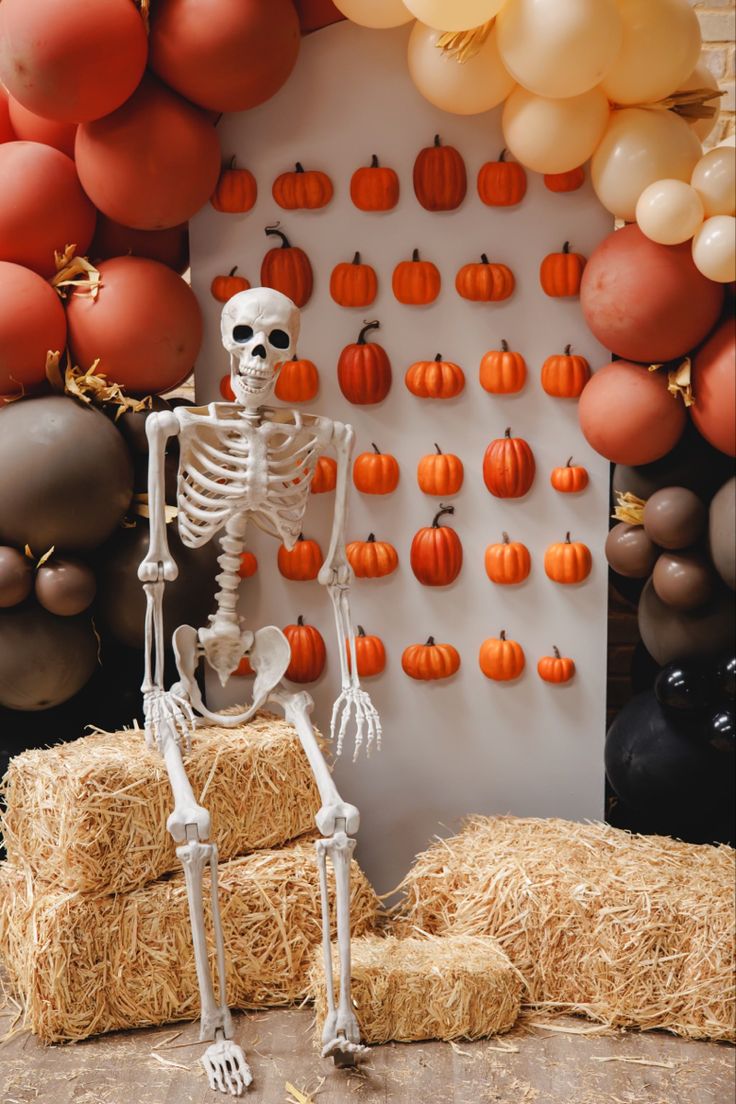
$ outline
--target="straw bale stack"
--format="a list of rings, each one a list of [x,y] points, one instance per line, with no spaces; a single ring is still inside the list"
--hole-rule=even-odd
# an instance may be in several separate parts
[[[735,1040],[734,905],[734,850],[724,846],[690,845],[667,838],[636,836],[604,825],[506,817],[473,817],[459,835],[438,842],[418,857],[402,885],[407,895],[395,919],[395,932],[411,935],[417,929],[433,934],[456,933],[495,937],[525,980],[527,1000],[533,1004],[583,1014],[610,1026],[668,1030],[690,1038]]]
[[[465,935],[401,939],[368,935],[352,941],[351,964],[351,995],[363,1042],[373,1044],[395,1041],[474,1039],[509,1031],[519,1015],[522,985],[520,976],[495,940]],[[310,992],[316,1001],[316,1041],[320,1040],[327,1009],[323,954],[320,948],[315,951],[310,977]],[[337,978],[337,952],[333,946],[333,974]]]

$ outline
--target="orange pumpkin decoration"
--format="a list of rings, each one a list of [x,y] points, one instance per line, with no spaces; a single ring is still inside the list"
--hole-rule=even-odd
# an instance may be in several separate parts
[[[337,475],[337,464],[336,460],[330,457],[320,456],[317,461],[310,488],[312,494],[328,493],[334,491],[336,487]]]
[[[439,525],[440,518],[445,514],[454,514],[454,505],[446,506],[440,503],[440,509],[435,516],[431,526],[418,530],[413,539],[410,552],[410,562],[414,575],[423,586],[445,586],[451,584],[458,576],[462,568],[463,556],[462,544],[458,535],[452,527]]]
[[[582,276],[586,263],[586,258],[580,254],[570,252],[570,243],[565,241],[562,252],[548,254],[543,260],[540,267],[540,283],[546,294],[551,297],[574,297],[579,294]]]
[[[503,301],[511,296],[515,287],[515,278],[510,269],[504,264],[490,262],[487,255],[483,252],[480,263],[470,263],[461,267],[456,275],[455,286],[459,295],[468,300],[476,302],[488,302]]]
[[[272,194],[275,201],[280,207],[289,210],[307,209],[312,210],[325,207],[333,197],[334,191],[332,182],[325,172],[313,170],[306,171],[298,161],[295,166],[295,171],[283,173],[277,177],[272,186]]]
[[[344,307],[366,307],[373,303],[377,294],[378,285],[375,270],[369,265],[361,263],[360,253],[356,251],[351,263],[341,262],[333,269],[330,280],[330,295],[337,304]]]
[[[258,566],[256,555],[249,551],[245,551],[240,554],[240,563],[238,571],[238,575],[242,579],[250,578],[257,572]]]
[[[414,249],[411,260],[399,262],[394,270],[392,278],[392,288],[395,298],[404,305],[426,305],[437,300],[441,287],[441,277],[438,269],[431,261],[421,261],[418,249]]]
[[[500,585],[516,585],[521,583],[529,576],[531,568],[531,557],[528,549],[523,543],[516,541],[511,542],[508,534],[504,532],[502,543],[495,543],[488,546],[485,553],[485,568],[490,581]]]
[[[453,210],[459,207],[465,197],[467,189],[467,180],[465,164],[459,152],[453,146],[442,146],[439,135],[435,135],[433,146],[422,149],[416,158],[413,171],[414,191],[419,202],[427,211],[440,211]]]
[[[307,581],[316,579],[323,564],[323,556],[319,545],[315,540],[309,539],[305,540],[301,533],[293,548],[289,551],[283,543],[278,550],[277,562],[280,573],[286,578],[293,581]]]
[[[405,385],[410,392],[419,398],[444,399],[454,398],[462,392],[465,386],[465,376],[460,366],[452,362],[447,362],[442,359],[442,355],[438,353],[432,361],[415,362],[407,371],[405,377]]]
[[[490,161],[481,166],[477,179],[478,196],[485,205],[505,207],[514,206],[521,202],[527,190],[527,177],[524,168],[517,162],[509,162],[505,160],[507,150],[503,149],[497,161]]]
[[[525,657],[523,649],[517,641],[507,640],[505,631],[501,631],[499,638],[488,638],[482,642],[479,652],[479,665],[482,672],[486,677],[495,681],[512,681],[521,675],[525,666]]]
[[[365,322],[356,342],[348,345],[342,350],[338,361],[337,372],[340,389],[347,400],[355,405],[366,405],[378,403],[384,400],[389,392],[392,381],[392,374],[390,361],[384,349],[376,343],[367,344],[366,335],[370,330],[381,328],[378,321]]]
[[[252,209],[257,199],[257,185],[255,177],[250,170],[236,167],[236,159],[232,157],[227,167],[222,171],[215,189],[210,201],[215,210],[226,213],[243,213]]]
[[[458,493],[462,485],[464,477],[464,467],[459,457],[453,454],[442,453],[439,445],[435,444],[436,453],[422,456],[419,462],[417,470],[417,481],[420,489],[426,494],[441,497],[446,497]]]
[[[382,673],[386,665],[386,652],[384,644],[378,636],[366,634],[363,627],[359,625],[357,634],[355,638],[355,648],[357,672],[360,678],[374,677]],[[348,668],[352,672],[352,662],[350,642],[346,641]]]
[[[564,467],[557,467],[552,470],[550,477],[550,482],[553,488],[561,493],[578,493],[585,489],[589,482],[588,472],[584,467],[572,464],[572,456]]]
[[[229,374],[226,374],[221,377],[219,388],[220,393],[223,399],[228,402],[235,402],[235,395],[232,389],[231,382]]]
[[[561,398],[575,398],[579,397],[591,376],[590,365],[584,357],[571,354],[571,346],[567,345],[563,354],[554,354],[546,358],[543,364],[541,374],[541,383],[544,391],[552,397]]]
[[[577,541],[571,542],[570,533],[567,533],[565,542],[552,543],[546,550],[544,560],[545,572],[551,580],[561,584],[568,585],[579,583],[587,578],[592,568],[592,558],[590,550],[584,543]]]
[[[420,681],[434,681],[451,677],[459,670],[461,663],[460,655],[454,646],[444,643],[439,644],[435,643],[434,637],[430,636],[425,644],[414,644],[407,647],[402,654],[401,664],[404,671],[411,678]]]
[[[349,543],[346,547],[346,555],[357,578],[377,578],[391,574],[398,566],[398,555],[393,545],[388,542],[376,541],[375,536],[372,532],[365,541],[356,541]]]
[[[510,394],[517,393],[522,390],[526,382],[527,370],[525,359],[521,354],[510,350],[507,342],[502,339],[500,350],[491,350],[484,354],[480,364],[479,380],[482,387],[488,392],[494,394]]]
[[[537,668],[539,676],[546,682],[557,684],[563,684],[569,682],[574,676],[576,669],[574,661],[568,657],[562,657],[557,647],[553,646],[554,656],[544,656],[538,661]]]
[[[243,656],[240,661],[235,671],[235,675],[244,677],[254,675],[255,673],[250,663],[248,656]]]
[[[234,266],[227,275],[218,275],[213,278],[210,288],[213,298],[220,302],[226,302],[233,296],[242,291],[248,290],[251,286],[250,282],[243,277],[234,275],[237,271],[237,266]]]
[[[535,474],[535,463],[532,451],[527,442],[521,438],[512,438],[510,428],[506,428],[504,437],[493,441],[487,447],[483,461],[483,476],[487,488],[494,496],[502,498],[519,498],[524,496],[532,486]]]
[[[376,445],[372,444],[373,452],[363,452],[356,458],[353,468],[353,478],[356,489],[365,494],[383,495],[392,493],[397,487],[400,475],[398,462],[392,454],[382,454]]]
[[[316,627],[304,623],[303,616],[299,615],[297,624],[287,625],[283,630],[291,649],[291,660],[284,677],[295,683],[309,683],[317,680],[323,672],[326,661],[326,649],[324,640]]]
[[[579,189],[583,184],[585,180],[585,173],[583,167],[580,166],[569,171],[555,174],[544,174],[544,183],[548,190],[557,193],[571,192]]]
[[[274,393],[278,399],[285,402],[298,403],[311,401],[316,397],[319,387],[319,370],[312,361],[294,356],[291,361],[286,361],[282,366],[277,378]]]
[[[261,267],[261,284],[279,291],[291,298],[296,305],[301,308],[309,301],[313,288],[313,273],[311,264],[307,255],[300,247],[292,246],[286,235],[276,226],[266,227],[265,233],[269,236],[278,236],[281,241],[280,247],[275,247],[267,252],[263,259]]]
[[[352,176],[350,186],[350,193],[352,201],[357,208],[367,212],[392,210],[398,202],[400,188],[398,175],[393,169],[379,165],[378,158],[374,153],[370,166],[357,169]]]

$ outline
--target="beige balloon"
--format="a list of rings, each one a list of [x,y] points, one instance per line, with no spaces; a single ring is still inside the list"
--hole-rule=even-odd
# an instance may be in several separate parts
[[[623,24],[623,44],[603,83],[603,89],[611,102],[625,105],[652,102],[663,98],[679,86],[692,72],[699,58],[701,43],[699,23],[687,0],[617,0]]]
[[[414,16],[426,25],[445,31],[459,31],[474,28],[483,24],[495,16],[503,4],[505,0],[405,0],[405,5]],[[367,5],[371,1],[366,0]]]
[[[505,69],[498,53],[494,26],[478,53],[462,64],[439,49],[436,44],[441,32],[417,21],[408,40],[408,63],[410,75],[419,92],[431,103],[445,111],[461,115],[470,115],[487,111],[501,103],[515,86],[515,82]]]
[[[499,51],[504,65],[520,84],[538,95],[553,98],[562,98],[581,94],[599,84],[610,68],[621,46],[623,34],[622,23],[615,0],[507,0],[496,21]]]
[[[660,244],[672,245],[690,240],[704,221],[703,203],[694,188],[680,180],[665,179],[655,182],[644,189],[636,205],[636,220],[643,233],[652,240]]]
[[[584,163],[591,155],[600,141],[608,124],[610,112],[608,101],[598,87],[579,96],[560,99],[550,99],[537,96],[522,87],[516,87],[507,99],[503,111],[502,124],[505,144],[515,158],[531,170],[541,173],[557,173],[569,171]]]
[[[728,148],[717,147],[704,155],[695,166],[691,179],[692,186],[698,193],[702,201],[706,217],[717,215],[736,215],[736,156]]]
[[[732,148],[736,147],[736,134],[733,134],[720,141],[715,148]]]
[[[729,283],[736,280],[736,217],[723,215],[716,215],[706,220],[693,238],[692,249],[693,261],[700,272],[709,279],[719,283]]]
[[[684,121],[674,113],[658,109],[626,108],[612,113],[609,125],[591,160],[591,176],[594,188],[602,204],[615,216],[626,221],[634,221],[637,202],[643,190],[656,181],[667,178],[689,182],[692,171],[702,152],[699,141]]]
[[[362,26],[378,29],[386,29],[402,25],[409,22],[413,18],[412,14],[401,0],[333,0],[335,7],[350,20]]]
[[[709,89],[715,91],[719,91],[719,84],[704,61],[699,61],[690,76],[678,86],[676,92],[684,92],[696,89]],[[712,132],[718,121],[720,110],[720,97],[716,97],[706,102],[706,106],[714,109],[713,115],[707,118],[686,118],[685,120],[702,143]]]

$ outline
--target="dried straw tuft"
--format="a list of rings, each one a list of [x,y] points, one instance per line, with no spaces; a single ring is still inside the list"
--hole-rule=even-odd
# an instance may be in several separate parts
[[[402,885],[407,895],[395,918],[394,931],[411,935],[416,928],[435,934],[452,932],[494,937],[524,977],[530,1004],[582,1014],[610,1026],[668,1030],[687,1037],[734,1040],[734,851],[727,847],[691,845],[663,837],[636,836],[604,825],[506,817],[473,817],[459,835],[438,842],[418,857]]]
[[[401,1041],[471,1039],[497,1034],[511,1028],[519,1015],[522,984],[519,975],[495,940],[464,935],[401,939],[368,935],[352,941],[351,992],[363,1042],[374,1044],[392,1040]],[[315,999],[317,1020],[316,1036],[319,1041],[326,1014],[326,991],[322,951],[321,947],[315,951],[310,977],[310,991]],[[337,980],[337,953],[333,946],[333,972]]]

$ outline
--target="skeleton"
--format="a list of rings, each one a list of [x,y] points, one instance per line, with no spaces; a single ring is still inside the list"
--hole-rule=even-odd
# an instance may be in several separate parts
[[[197,801],[188,780],[182,756],[197,725],[209,721],[232,727],[246,722],[266,703],[278,706],[296,730],[316,780],[322,804],[315,821],[322,838],[316,841],[328,1007],[321,1052],[340,1066],[355,1064],[365,1053],[350,1000],[350,862],[359,825],[359,809],[342,800],[320,750],[310,719],[313,702],[307,692],[292,693],[281,681],[290,661],[290,647],[283,633],[273,625],[251,632],[237,613],[238,571],[249,520],[292,549],[300,535],[316,463],[325,448],[334,448],[338,463],[335,510],[329,548],[318,579],[327,589],[334,611],[341,671],[341,689],[332,711],[331,730],[339,755],[351,719],[355,725],[355,757],[362,745],[381,744],[379,715],[359,683],[348,595],[352,572],[345,553],[346,497],[354,433],[350,426],[321,417],[267,406],[281,364],[294,354],[299,328],[299,311],[289,299],[274,290],[260,288],[239,293],[227,302],[222,312],[221,339],[230,356],[230,381],[236,401],[155,413],[148,417],[150,545],[137,573],[146,591],[146,654],[143,691],[147,743],[158,748],[166,763],[175,805],[167,823],[185,874],[201,1006],[200,1039],[212,1041],[201,1059],[212,1087],[238,1096],[253,1079],[243,1051],[233,1038],[232,1020],[225,998],[225,955],[217,892],[217,848],[210,840],[210,815]],[[220,548],[216,609],[206,627],[178,626],[172,638],[179,680],[166,691],[163,682],[164,650],[162,608],[164,585],[178,576],[167,545],[164,494],[164,454],[168,437],[179,437],[180,457],[177,489],[177,528],[185,546],[199,547],[219,536]],[[255,673],[251,702],[238,713],[219,714],[205,706],[196,677],[199,661],[205,659],[224,685],[245,655]],[[335,874],[339,978],[338,1001],[334,999],[326,857],[330,856]],[[211,899],[219,992],[216,996],[208,959],[204,922],[203,872],[210,867]],[[349,641],[351,663],[347,662],[345,640]]]

